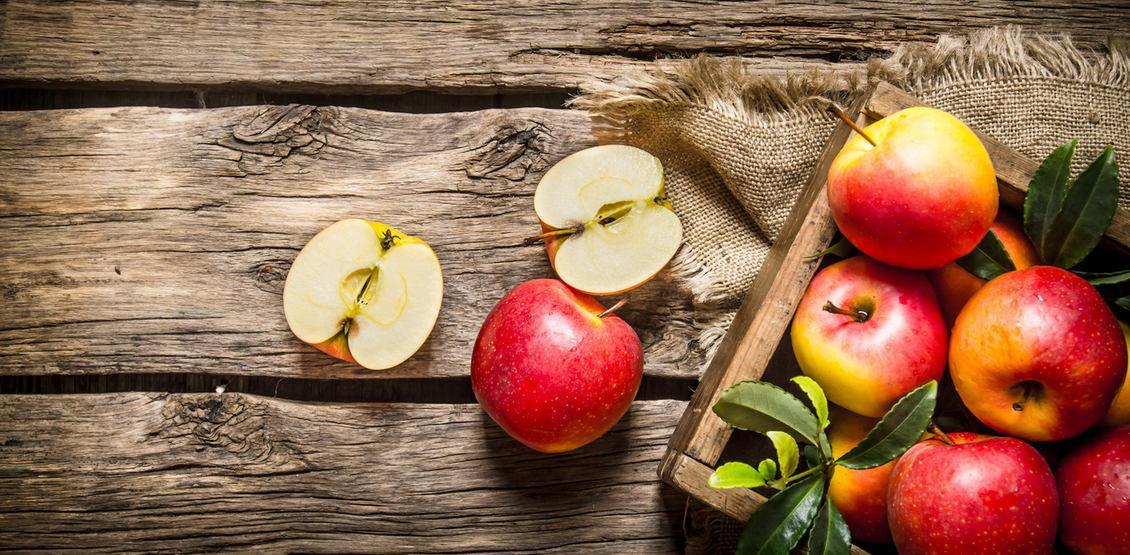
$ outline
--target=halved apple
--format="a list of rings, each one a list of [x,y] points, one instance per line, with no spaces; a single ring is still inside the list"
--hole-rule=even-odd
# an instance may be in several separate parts
[[[636,288],[654,277],[672,258],[682,241],[682,225],[665,196],[663,166],[657,158],[639,148],[623,145],[605,145],[582,150],[561,160],[543,176],[535,192],[535,210],[542,225],[551,263],[561,280],[575,289],[594,295],[612,295]]]
[[[428,337],[437,319],[443,295],[443,279],[438,259],[426,243],[381,223],[347,218],[328,226],[309,241],[295,259],[287,276],[283,294],[284,311],[289,327],[298,338],[335,357],[375,370],[396,366],[414,354]]]

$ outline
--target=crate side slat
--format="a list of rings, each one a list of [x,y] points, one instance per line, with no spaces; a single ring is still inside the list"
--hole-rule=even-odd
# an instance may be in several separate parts
[[[826,247],[834,234],[835,228],[825,194],[826,176],[833,158],[850,135],[850,128],[842,123],[835,128],[823,153],[776,243],[771,249],[759,275],[753,284],[694,395],[671,440],[670,447],[709,465],[715,464],[730,434],[729,426],[709,410],[724,388],[738,381],[760,377],[789,324],[795,307],[819,263],[806,258]],[[869,95],[864,94],[848,109],[849,114],[859,114]]]

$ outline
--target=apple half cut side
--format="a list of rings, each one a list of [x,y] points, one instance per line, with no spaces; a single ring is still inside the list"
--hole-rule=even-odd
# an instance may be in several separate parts
[[[419,349],[430,334],[437,319],[443,295],[443,279],[438,259],[426,243],[380,223],[347,218],[328,226],[308,242],[293,262],[285,283],[283,295],[284,312],[290,329],[300,339],[333,356],[373,370],[387,369],[403,362]]]
[[[671,260],[682,241],[683,226],[665,197],[663,166],[657,158],[640,149],[625,145],[603,145],[580,151],[561,160],[542,177],[535,192],[535,210],[542,225],[551,263],[561,280],[575,289],[592,295],[612,295],[633,289],[649,281]]]

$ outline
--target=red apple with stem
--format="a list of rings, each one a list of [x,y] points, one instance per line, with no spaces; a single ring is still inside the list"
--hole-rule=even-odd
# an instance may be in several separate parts
[[[643,358],[642,347],[635,331],[613,312],[620,304],[606,310],[597,300],[553,279],[535,279],[517,286],[505,295],[487,317],[479,333],[472,355],[471,380],[475,396],[488,414],[511,436],[533,449],[544,452],[561,452],[575,449],[596,439],[609,430],[625,413],[634,399],[642,378]]]
[[[1043,457],[1031,446],[1015,438],[996,437],[960,432],[929,439],[914,446],[899,459],[891,475],[888,496],[889,521],[895,545],[901,554],[961,554],[1026,555],[1051,553],[1055,539],[1059,504],[1054,476]]]
[[[923,273],[893,267],[861,255],[825,267],[812,280],[797,309],[791,332],[792,345],[801,370],[821,385],[832,402],[863,416],[880,417],[901,397],[926,382],[940,379],[946,363],[946,329],[931,285]]]
[[[1081,278],[1059,267],[1036,266],[1003,274],[982,287],[963,308],[952,331],[950,350],[950,373],[962,401],[979,420],[999,432],[1034,441],[1057,441],[1078,435],[1104,418],[1127,373],[1127,347],[1117,320],[1097,290]]]
[[[1060,540],[1074,553],[1089,554],[1113,554],[1130,552],[1130,425],[1108,430],[1071,451],[1059,464],[1056,475],[1062,500],[1060,522]]]

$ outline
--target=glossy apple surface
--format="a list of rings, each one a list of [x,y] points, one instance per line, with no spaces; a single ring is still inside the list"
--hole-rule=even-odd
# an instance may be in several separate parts
[[[929,271],[927,274],[934,286],[943,315],[948,325],[952,325],[961,309],[965,304],[987,281],[970,273],[955,262],[951,262],[941,268]],[[1000,212],[990,229],[1000,241],[1017,269],[1023,269],[1039,264],[1040,260],[1035,248],[1023,230],[1021,222],[1015,217],[1005,212]]]
[[[471,380],[475,395],[487,414],[510,435],[533,449],[544,452],[561,452],[575,449],[596,439],[609,430],[625,413],[634,399],[642,378],[643,358],[642,348],[636,332],[615,313],[600,317],[605,308],[593,298],[570,288],[559,280],[537,279],[520,284],[505,295],[487,317],[479,333],[472,355]]]
[[[949,445],[938,439],[929,439],[914,446],[898,460],[891,475],[888,493],[889,521],[894,542],[900,554],[961,554],[1026,555],[1051,553],[1056,533],[1059,501],[1054,477],[1046,462],[1033,447],[1015,438],[993,437],[961,432],[948,434],[956,445]]]
[[[994,279],[974,295],[960,313],[952,332],[950,348],[950,373],[960,397],[968,409],[984,423],[999,432],[1034,441],[1056,441],[1075,436],[1099,422],[1105,416],[1127,373],[1127,347],[1117,321],[1095,288],[1081,278],[1059,267],[1038,266],[1011,272]]]
[[[1130,427],[1124,426],[1108,430],[1072,450],[1059,464],[1056,475],[1062,500],[1060,522],[1060,540],[1075,554],[1117,554],[1130,552]]]
[[[902,396],[928,381],[940,379],[946,363],[946,329],[931,285],[923,273],[892,267],[861,255],[825,267],[813,278],[797,309],[791,332],[792,345],[801,370],[821,385],[832,402],[863,416],[880,417]],[[829,301],[839,310],[852,313],[842,314],[827,310]]]
[[[995,174],[987,151],[974,133],[954,116],[933,108],[915,107],[896,112],[866,127],[865,132],[878,144],[874,146],[857,134],[852,136],[834,160],[828,172],[828,197],[833,216],[841,232],[865,254],[892,265],[915,269],[939,268],[973,250],[993,222],[998,208],[998,192]]]
[[[891,537],[888,523],[887,492],[889,478],[896,461],[892,461],[879,467],[863,470],[854,470],[841,467],[836,468],[828,488],[829,497],[841,513],[850,530],[853,541],[859,541],[876,544],[891,543]],[[857,445],[878,421],[845,411],[834,411],[827,434],[835,458],[839,458]]]

